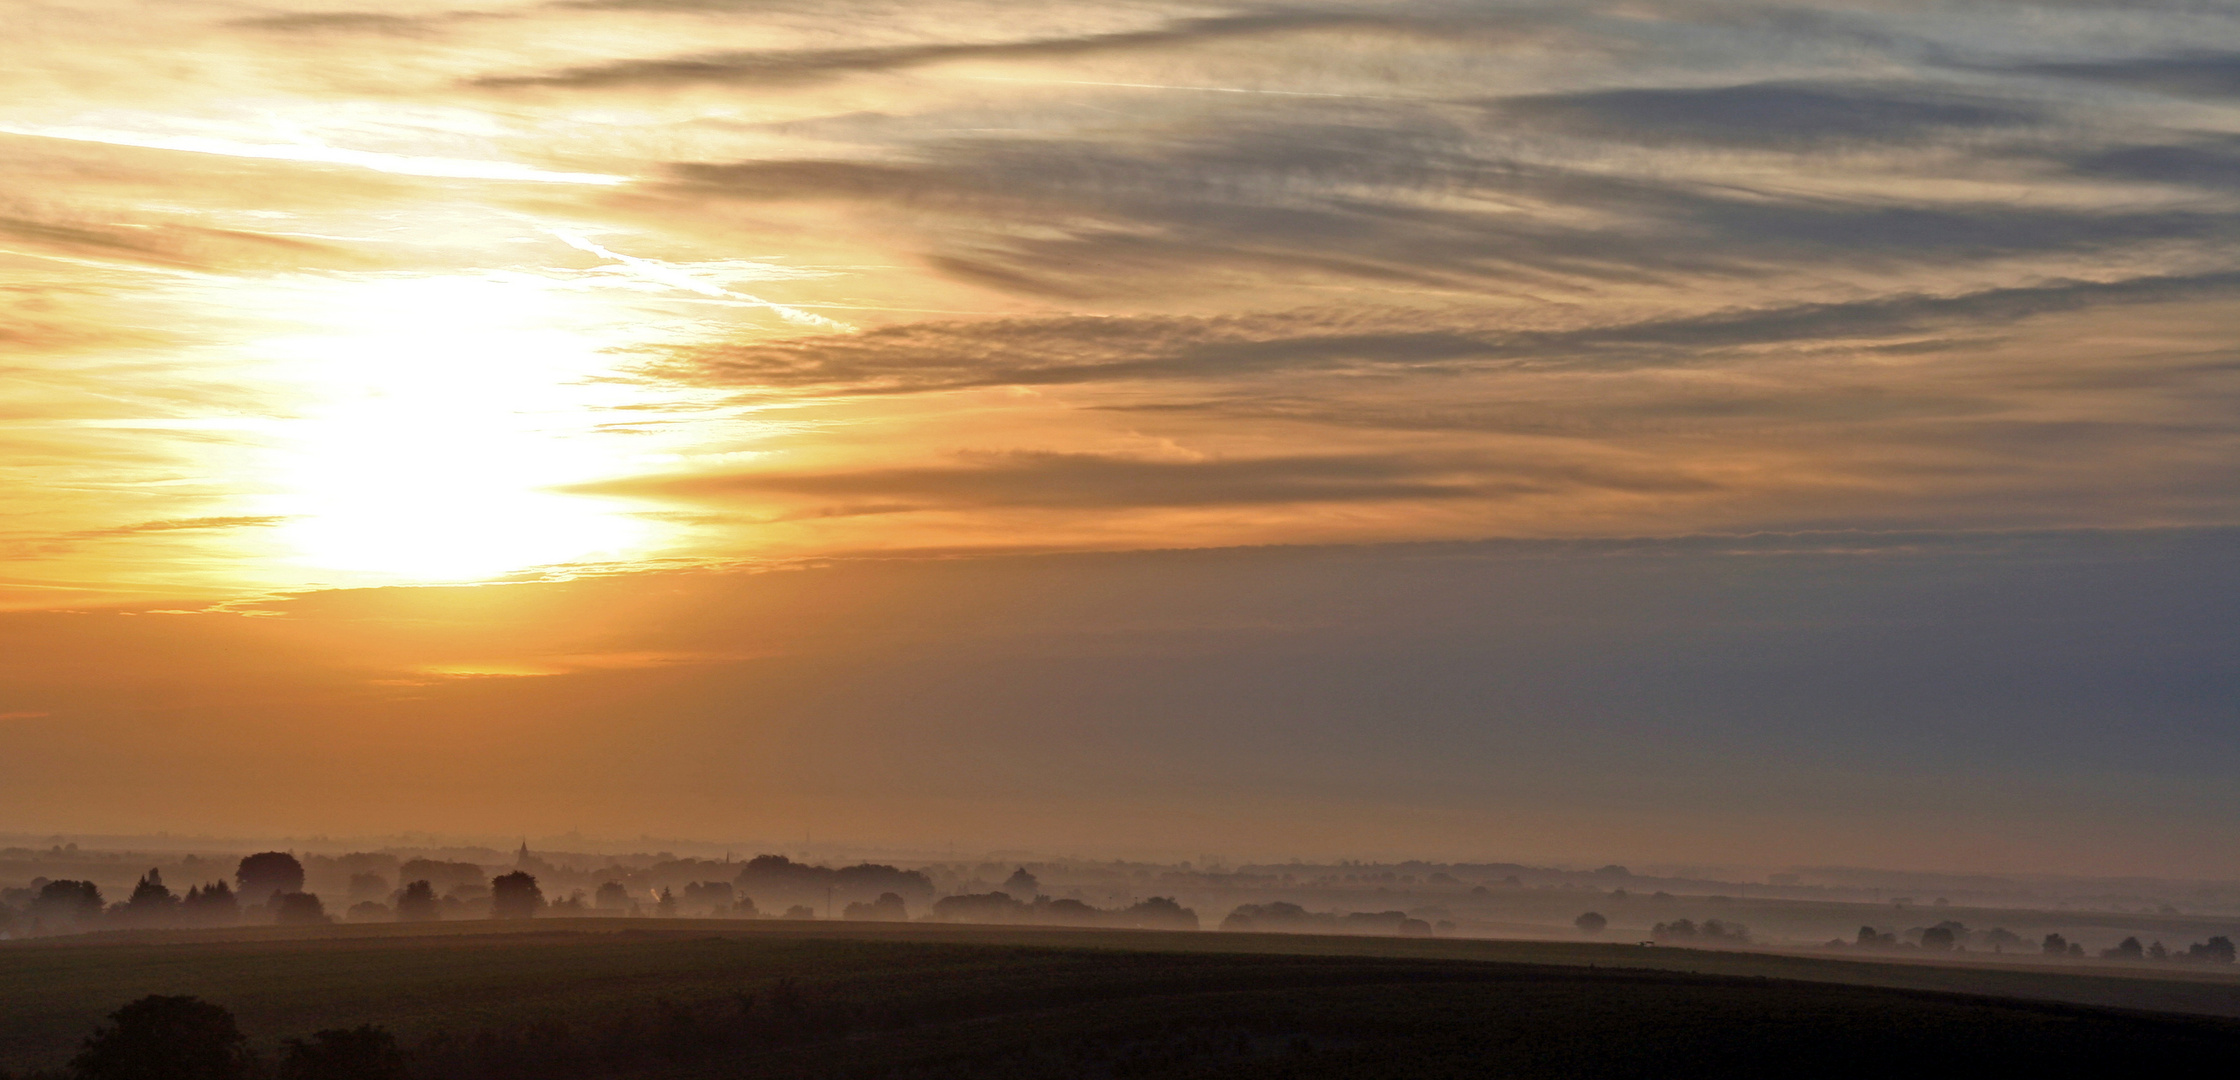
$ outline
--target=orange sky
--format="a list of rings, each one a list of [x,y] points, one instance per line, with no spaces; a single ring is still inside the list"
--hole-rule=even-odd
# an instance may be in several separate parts
[[[864,831],[1137,843],[1197,827],[1274,849],[1710,855],[1845,846],[1886,860],[2060,867],[2033,814],[2128,821],[2076,860],[2177,866],[2198,835],[2240,833],[2228,807],[2202,814],[2200,732],[2229,719],[2230,665],[2188,645],[2232,629],[2204,614],[2174,643],[2112,638],[2056,665],[2071,631],[2125,624],[2109,593],[2213,596],[2235,485],[2240,18],[2188,5],[1945,3],[796,4],[693,0],[333,6],[0,1],[0,635],[17,644],[0,689],[0,815],[42,828],[373,828],[375,793],[412,792],[416,828],[785,833],[810,816]],[[1884,637],[1860,663],[1938,692],[1887,701],[1828,672],[1884,596],[1947,596],[1951,566],[2009,607],[2056,613],[1983,627],[1964,671]],[[1691,660],[1688,622],[1631,620],[1665,586],[1603,584],[1592,544],[1646,536],[1746,596],[1819,597]],[[1407,603],[1367,586],[1392,566],[1444,566],[1436,595],[1506,589],[1544,558],[1569,590],[1529,613],[1486,608],[1429,639],[1419,680],[1378,694],[1372,655],[1411,625]],[[1253,551],[1234,627],[1200,602],[1209,582],[1115,552]],[[1082,700],[1028,691],[1055,651],[1101,657],[1079,688],[1180,680],[1069,728]],[[1979,691],[2042,663],[2100,680],[2052,705]],[[1916,855],[1885,839],[1949,795],[1956,847]],[[1972,778],[1909,752],[1931,716],[1978,753]],[[1878,733],[1872,769],[1815,756],[1836,715]],[[1978,544],[2084,545],[2027,580]],[[1546,554],[1425,561],[1423,543],[1547,543]],[[1313,559],[1291,549],[1363,553],[1336,608]],[[1498,783],[1449,783],[1420,741],[1444,741]],[[1569,643],[1500,687],[1485,677],[1554,637]],[[1808,630],[1828,651],[1750,665]],[[1004,600],[974,593],[981,576],[1040,583]],[[1714,798],[1745,767],[1771,786]],[[1219,657],[1191,676],[1156,657]],[[938,760],[933,778],[880,772]]]

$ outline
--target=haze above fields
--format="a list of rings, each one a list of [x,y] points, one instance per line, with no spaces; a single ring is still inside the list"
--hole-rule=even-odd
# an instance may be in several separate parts
[[[1842,867],[1567,866],[1425,860],[1239,863],[1214,853],[1179,862],[1005,853],[870,851],[824,840],[808,848],[754,841],[653,851],[565,837],[508,850],[407,840],[299,838],[270,845],[176,837],[88,837],[41,846],[0,835],[0,939],[127,931],[441,923],[502,928],[511,919],[557,920],[556,930],[582,926],[581,918],[642,918],[647,929],[695,918],[782,924],[920,924],[1257,933],[1663,945],[1719,951],[1776,951],[1861,960],[2020,964],[2033,970],[2230,979],[2231,941],[2240,934],[2240,881],[1922,873]]]
[[[2240,484],[2235,482],[2240,201],[2240,15],[2218,5],[2166,2],[1042,4],[604,0],[263,5],[0,0],[0,828],[35,833],[845,836],[871,844],[1255,859],[1375,857],[2238,876]]]

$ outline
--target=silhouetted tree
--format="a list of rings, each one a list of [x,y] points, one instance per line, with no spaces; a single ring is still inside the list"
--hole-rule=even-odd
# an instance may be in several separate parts
[[[514,871],[492,879],[491,915],[498,919],[525,919],[533,917],[544,904],[544,898],[535,877],[524,871]]]
[[[407,1075],[405,1057],[392,1034],[382,1027],[369,1025],[351,1029],[334,1029],[315,1032],[309,1040],[288,1038],[278,1069],[279,1080],[403,1080]]]
[[[2213,936],[2205,942],[2188,947],[2187,958],[2219,963],[2235,963],[2235,944],[2228,936]]]
[[[398,881],[426,880],[443,895],[464,890],[477,896],[487,890],[490,878],[479,864],[464,862],[451,862],[421,858],[406,861],[398,868]]]
[[[1006,879],[999,891],[1023,902],[1031,900],[1040,893],[1039,880],[1022,866]]]
[[[881,894],[874,902],[850,902],[843,911],[843,918],[851,920],[898,922],[907,920],[906,904],[900,895],[890,892]]]
[[[1173,897],[1150,897],[1136,903],[1121,913],[1127,925],[1151,929],[1198,930],[1201,924],[1195,910],[1182,907]]]
[[[165,918],[173,914],[179,904],[179,899],[163,884],[159,869],[152,869],[140,879],[126,903],[128,911],[137,918],[144,920],[156,920]]]
[[[1276,901],[1265,904],[1243,904],[1232,910],[1220,926],[1224,930],[1297,932],[1317,930],[1326,932],[1350,928],[1341,926],[1341,922],[1351,922],[1355,931],[1379,932],[1387,929],[1386,921],[1396,928],[1398,920],[1406,918],[1405,913],[1353,913],[1343,920],[1332,914],[1308,912],[1298,904]]]
[[[2063,936],[2057,933],[2049,933],[2044,938],[2041,945],[2041,951],[2044,955],[2053,956],[2065,956],[2069,954],[2069,944]]]
[[[357,900],[379,899],[390,891],[389,880],[377,873],[364,872],[354,874],[349,878],[348,893],[351,898]]]
[[[59,880],[48,882],[42,886],[32,902],[33,915],[49,925],[60,923],[65,925],[89,922],[101,916],[105,904],[98,888],[92,881]]]
[[[930,912],[932,919],[939,921],[978,922],[982,923],[1023,921],[1030,909],[1007,893],[1001,892],[990,892],[982,894],[959,894],[940,898],[932,906]]]
[[[657,917],[675,917],[678,913],[678,907],[676,899],[669,888],[664,887],[658,892],[655,910]]]
[[[197,888],[191,887],[181,904],[181,915],[184,920],[198,925],[223,925],[232,923],[239,918],[239,905],[233,890],[222,880]]]
[[[1035,900],[1027,914],[1028,921],[1054,925],[1092,926],[1104,923],[1108,913],[1082,901],[1068,898],[1055,899],[1042,895]]]
[[[2123,960],[2139,960],[2144,958],[2144,947],[2137,937],[2133,936],[2126,938],[2114,947],[2103,950],[2101,954],[2103,958]]]
[[[1597,912],[1589,911],[1578,916],[1574,921],[1575,927],[1584,933],[1593,934],[1599,933],[1606,928],[1608,921],[1604,916]]]
[[[629,890],[623,883],[615,881],[607,881],[598,886],[594,894],[593,903],[595,908],[601,911],[624,911],[630,906]]]
[[[730,913],[733,905],[734,889],[732,883],[716,881],[691,882],[685,886],[681,900],[687,911],[697,914],[725,915]]]
[[[276,922],[282,925],[305,925],[322,924],[331,922],[319,897],[313,894],[301,892],[278,893],[270,903]]]
[[[242,859],[237,868],[236,876],[242,901],[251,904],[269,904],[274,894],[300,893],[305,880],[302,864],[291,854],[276,851],[253,854]]]
[[[95,1030],[69,1065],[70,1075],[77,1080],[240,1080],[250,1075],[251,1060],[246,1043],[230,1013],[216,1005],[188,996],[147,996],[125,1006],[109,1016],[111,1023]]]
[[[1950,951],[1955,947],[1956,941],[1954,931],[1941,925],[1924,930],[1920,943],[1921,949],[1935,951]]]
[[[2157,939],[2148,948],[2146,952],[2147,959],[2158,961],[2168,960],[2170,954],[2167,948]]]
[[[440,920],[441,910],[431,882],[424,879],[407,884],[399,896],[396,906],[396,919],[401,922],[426,922]]]
[[[786,903],[824,904],[830,899],[851,900],[872,897],[892,891],[914,904],[932,900],[935,892],[931,879],[919,871],[906,871],[890,865],[865,863],[836,869],[793,862],[783,855],[765,854],[747,861],[733,881],[740,891],[776,908]]]

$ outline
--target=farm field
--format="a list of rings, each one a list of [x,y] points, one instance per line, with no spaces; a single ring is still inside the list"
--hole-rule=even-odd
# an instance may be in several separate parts
[[[2182,1072],[2240,1051],[2240,980],[2213,974],[2036,971],[1986,963],[1936,965],[1594,944],[929,925],[589,919],[94,935],[0,945],[0,1070],[54,1069],[106,1012],[145,993],[192,994],[226,1006],[260,1047],[319,1029],[373,1023],[396,1031],[424,1076],[1390,1076],[1956,1075],[1980,1069],[2073,1073],[2153,1061]]]

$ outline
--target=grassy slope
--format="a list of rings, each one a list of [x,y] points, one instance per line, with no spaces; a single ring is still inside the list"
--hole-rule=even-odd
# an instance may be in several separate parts
[[[833,1001],[955,1008],[944,1023],[842,1049],[870,1056],[856,1070],[1006,1052],[1003,1032],[1020,1032],[1021,1009],[1038,1013],[1032,1028],[1107,1047],[1115,1030],[1157,1030],[1178,1015],[1229,1016],[1218,1035],[1246,1046],[1269,1030],[1333,1030],[1364,1022],[1377,1031],[1417,1031],[1410,1045],[1437,1046],[1456,1030],[1496,1039],[1488,1015],[1543,1032],[1653,1015],[1680,1032],[1691,1022],[1760,1025],[1770,1045],[1809,1026],[1820,1044],[1871,1014],[1875,1029],[2035,1031],[2047,1014],[2063,1017],[2060,1033],[2111,1021],[1861,988],[1905,988],[2240,1017],[2240,980],[2204,970],[2083,974],[1971,964],[1946,966],[1588,944],[864,924],[588,920],[503,926],[486,923],[94,936],[0,945],[0,1068],[54,1065],[108,1009],[146,992],[193,993],[229,1006],[259,1041],[340,1024],[384,1023],[413,1042],[439,1030],[463,1032],[545,1018],[581,1024],[642,1007],[656,998],[711,999],[796,977]],[[1738,981],[1736,977],[1852,984],[1852,988]],[[1454,1043],[1450,1053],[1479,1061],[1486,1045]],[[1170,1035],[1144,1036],[1125,1045],[1158,1047]],[[1530,1058],[1530,1032],[1509,1034]],[[1638,1053],[1598,1037],[1611,1054]],[[1369,1063],[1355,1062],[1348,1073],[1373,1074]],[[1513,1069],[1530,1076],[1534,1057]]]

